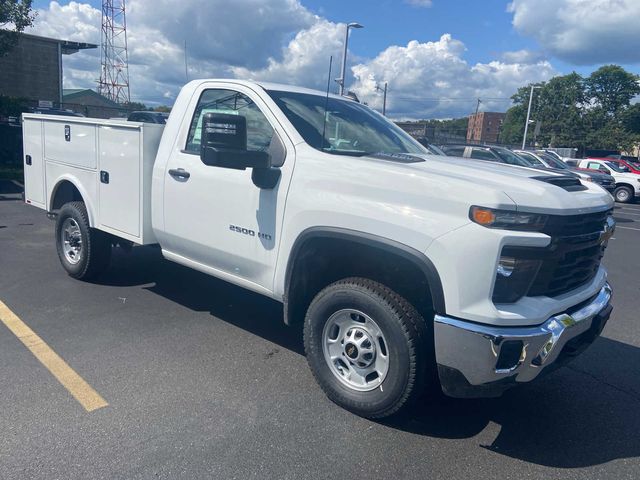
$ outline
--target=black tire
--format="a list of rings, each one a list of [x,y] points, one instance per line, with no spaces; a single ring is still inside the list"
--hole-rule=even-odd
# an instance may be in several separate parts
[[[428,372],[435,370],[435,363],[431,362],[429,352],[427,325],[422,317],[408,301],[382,284],[364,278],[348,278],[332,284],[318,293],[309,306],[304,323],[304,345],[308,363],[316,380],[330,400],[342,407],[366,418],[382,418],[395,414],[418,398],[424,389]],[[388,354],[388,372],[379,387],[368,391],[359,391],[343,383],[332,370],[325,358],[323,347],[323,331],[326,323],[333,314],[343,309],[352,309],[360,311],[375,321],[383,334]]]
[[[634,192],[630,187],[624,186],[620,186],[615,189],[614,196],[616,202],[623,203],[632,203],[634,196]]]
[[[111,255],[111,243],[110,236],[104,232],[90,227],[87,211],[83,202],[76,201],[65,204],[60,210],[56,220],[55,234],[57,251],[61,264],[72,278],[88,280],[94,278],[109,267]],[[74,220],[79,228],[82,245],[77,262],[71,262],[66,256],[63,248],[62,231],[65,220],[70,219]]]

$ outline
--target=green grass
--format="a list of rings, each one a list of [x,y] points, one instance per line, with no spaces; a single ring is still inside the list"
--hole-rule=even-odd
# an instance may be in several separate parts
[[[0,166],[0,179],[9,180],[16,180],[22,183],[24,180],[23,170],[22,166],[18,167]]]

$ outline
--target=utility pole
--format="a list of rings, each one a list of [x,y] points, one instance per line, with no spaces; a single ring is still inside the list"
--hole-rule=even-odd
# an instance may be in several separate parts
[[[522,147],[523,151],[526,147],[526,141],[531,110],[534,89],[539,88],[541,88],[540,87],[532,85],[531,87],[527,113],[523,138]]]
[[[347,53],[349,34],[349,30],[352,28],[364,28],[360,23],[352,22],[347,24],[346,28],[344,44],[342,60],[342,65],[340,77],[336,81],[339,85],[339,93],[341,96],[344,94],[345,78],[345,74],[347,57]]]
[[[378,85],[375,86],[376,91],[383,91],[383,105],[382,112],[383,116],[386,116],[386,106],[387,94],[388,82],[385,82],[384,87],[385,88],[382,88]]]

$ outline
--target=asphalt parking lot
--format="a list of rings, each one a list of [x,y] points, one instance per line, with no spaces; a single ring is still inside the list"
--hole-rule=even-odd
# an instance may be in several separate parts
[[[614,292],[614,313],[601,338],[573,363],[539,382],[512,390],[499,399],[459,401],[428,399],[408,417],[382,422],[365,421],[328,402],[313,380],[302,351],[300,331],[282,326],[279,304],[163,259],[156,248],[135,248],[131,254],[117,253],[110,271],[93,284],[68,278],[58,261],[53,240],[53,225],[39,209],[23,205],[15,188],[5,183],[0,192],[0,299],[109,404],[88,412],[4,324],[0,327],[0,479],[143,478],[342,478],[489,478],[638,479],[640,473],[640,324],[638,320],[640,220],[640,205],[616,207],[618,227],[605,258]]]

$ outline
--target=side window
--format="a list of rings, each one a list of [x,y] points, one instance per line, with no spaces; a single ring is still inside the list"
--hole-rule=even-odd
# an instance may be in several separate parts
[[[446,154],[450,156],[455,156],[462,157],[464,153],[464,147],[445,147],[444,149]]]
[[[489,151],[482,149],[477,148],[473,148],[472,151],[470,159],[471,158],[480,160],[491,161],[496,161],[496,159],[493,154]]]
[[[610,173],[610,171],[603,165],[598,162],[589,162],[587,166],[587,168],[597,170],[599,170],[605,173]]]
[[[222,113],[245,116],[247,125],[247,148],[251,151],[264,151],[268,149],[274,134],[274,130],[267,119],[252,100],[244,94],[230,90],[218,89],[210,89],[203,92],[196,107],[191,123],[187,139],[185,150],[192,153],[200,153],[203,116],[207,113]]]

